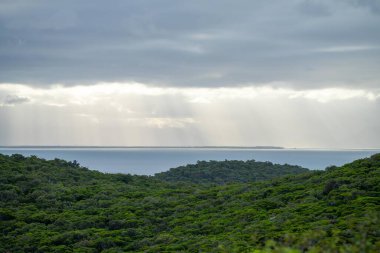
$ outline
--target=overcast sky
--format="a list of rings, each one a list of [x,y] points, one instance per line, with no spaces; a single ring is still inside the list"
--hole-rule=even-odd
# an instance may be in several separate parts
[[[380,148],[380,0],[374,0],[298,0],[216,1],[143,0],[127,1],[67,0],[63,1],[45,0],[1,0],[0,5],[0,145],[242,145],[246,146],[269,145],[292,147],[338,148]]]

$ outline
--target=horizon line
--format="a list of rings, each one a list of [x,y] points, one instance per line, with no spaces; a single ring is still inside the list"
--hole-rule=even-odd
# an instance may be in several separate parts
[[[236,149],[269,149],[284,150],[282,149],[291,150],[295,149],[312,150],[379,150],[380,147],[364,148],[341,148],[337,147],[333,148],[327,148],[319,147],[321,148],[311,147],[290,147],[263,145],[248,146],[230,145],[190,145],[178,146],[164,145],[160,146],[156,145],[148,146],[150,145],[139,145],[127,146],[117,145],[113,146],[103,145],[105,146],[99,145],[0,145],[0,148],[90,148],[88,149],[95,148],[93,149],[100,148],[180,148],[200,148],[198,149],[206,148],[210,148],[221,149],[225,148]]]

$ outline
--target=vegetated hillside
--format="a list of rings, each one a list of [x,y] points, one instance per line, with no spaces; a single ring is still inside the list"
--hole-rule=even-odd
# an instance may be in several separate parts
[[[338,168],[332,167],[325,171],[313,171],[298,175],[292,175],[262,182],[230,184],[221,186],[209,186],[184,183],[169,183],[149,177],[104,174],[82,168],[75,163],[58,160],[48,161],[32,157],[27,159],[17,154],[11,157],[0,155],[0,252],[273,252],[303,252],[380,252],[380,246],[380,153],[367,159],[362,159]]]
[[[169,171],[155,174],[155,177],[159,179],[171,182],[186,182],[208,184],[220,184],[245,182],[253,182],[267,180],[286,175],[304,173],[308,171],[308,169],[297,166],[285,164],[286,165],[275,164],[268,162],[258,162],[254,160],[242,161],[233,160],[229,161],[199,161],[195,164],[188,165],[170,169]]]

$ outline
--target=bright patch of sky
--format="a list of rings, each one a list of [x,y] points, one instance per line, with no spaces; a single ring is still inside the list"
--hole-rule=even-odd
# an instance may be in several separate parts
[[[100,83],[90,86],[71,86],[55,85],[49,88],[34,87],[18,84],[0,84],[0,117],[8,120],[1,123],[3,145],[131,145],[240,145],[244,146],[257,145],[281,145],[289,147],[319,147],[342,148],[375,147],[379,141],[377,133],[380,122],[378,118],[374,116],[378,110],[380,102],[380,91],[368,91],[360,89],[331,88],[312,90],[297,90],[285,88],[272,88],[277,84],[265,84],[241,87],[204,88],[194,87],[155,87],[138,83]]]

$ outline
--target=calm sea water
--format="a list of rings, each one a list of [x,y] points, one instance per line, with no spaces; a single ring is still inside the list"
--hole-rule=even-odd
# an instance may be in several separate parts
[[[270,161],[274,163],[299,165],[311,169],[323,169],[328,166],[333,165],[342,165],[357,159],[367,157],[380,152],[380,150],[316,150],[284,149],[250,149],[198,148],[0,148],[0,153],[5,154],[13,154],[18,153],[26,156],[35,155],[42,158],[49,159],[59,158],[70,161],[76,160],[83,166],[96,170],[109,173],[126,173],[142,175],[152,175],[158,172],[166,171],[171,168],[193,163],[195,163],[199,160],[245,160],[254,159],[258,161]]]

